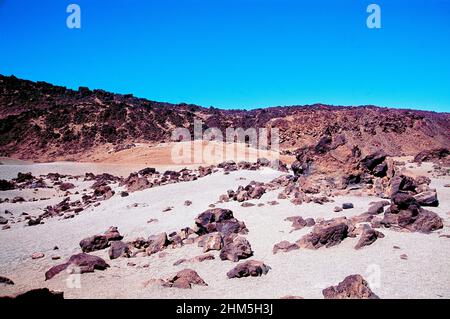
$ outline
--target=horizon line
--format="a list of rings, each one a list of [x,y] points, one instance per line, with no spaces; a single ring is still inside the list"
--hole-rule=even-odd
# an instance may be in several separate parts
[[[180,106],[184,105],[200,107],[206,109],[212,108],[224,111],[252,111],[269,109],[273,108],[314,107],[320,106],[340,108],[369,108],[390,109],[406,111],[429,112],[443,114],[450,114],[450,112],[444,111],[429,110],[419,107],[415,108],[396,106],[383,106],[372,104],[361,104],[355,105],[337,104],[333,104],[318,102],[303,104],[277,105],[250,107],[243,107],[239,108],[231,107],[230,108],[224,107],[218,107],[213,105],[205,106],[190,102],[174,102],[154,100],[148,97],[135,96],[134,93],[119,93],[116,91],[111,91],[100,88],[92,88],[83,85],[79,85],[78,88],[51,83],[44,80],[31,80],[18,77],[14,74],[6,75],[0,73],[0,77],[13,78],[18,80],[31,82],[35,84],[43,83],[48,84],[54,87],[61,87],[78,93],[82,88],[86,88],[91,92],[98,91],[102,91],[116,95],[124,96],[129,95],[134,98],[159,103],[169,104],[173,106]]]

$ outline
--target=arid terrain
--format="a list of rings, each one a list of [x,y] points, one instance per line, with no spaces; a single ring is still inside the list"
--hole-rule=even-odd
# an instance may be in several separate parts
[[[247,111],[206,108],[194,105],[162,103],[85,88],[75,91],[45,83],[0,76],[0,283],[0,296],[16,296],[35,289],[49,288],[33,292],[41,295],[62,293],[65,298],[450,298],[450,120],[450,114],[420,111],[391,109],[372,106],[344,107],[322,105],[279,107]],[[202,161],[174,162],[173,149],[184,146],[195,152],[195,143],[170,140],[174,128],[183,127],[193,133],[193,120],[201,120],[205,128],[277,128],[280,133],[280,150],[262,150],[245,143],[199,140],[200,150],[212,146],[218,149],[233,148],[237,151],[220,158],[203,154]]]

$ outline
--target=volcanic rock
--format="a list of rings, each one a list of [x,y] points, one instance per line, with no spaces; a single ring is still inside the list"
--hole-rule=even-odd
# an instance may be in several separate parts
[[[170,243],[165,232],[164,232],[157,235],[153,235],[148,238],[148,246],[145,251],[146,251],[147,255],[151,255],[155,253],[159,252],[166,248]]]
[[[62,292],[50,290],[47,288],[39,288],[37,289],[33,289],[28,291],[24,293],[13,296],[1,297],[4,298],[9,299],[13,299],[19,301],[29,301],[33,302],[38,301],[59,301],[64,299],[64,293]]]
[[[67,269],[70,266],[77,266],[80,274],[88,272],[92,272],[97,269],[98,270],[104,270],[110,266],[102,259],[102,258],[84,253],[79,253],[81,254],[72,255],[66,263],[55,266],[49,269],[45,274],[46,280],[49,280],[62,271]]]
[[[419,205],[424,206],[431,206],[435,207],[439,206],[439,202],[437,198],[437,193],[434,191],[426,191],[413,196],[415,200],[416,200]]]
[[[0,276],[0,284],[9,285],[14,285],[14,282],[8,278],[6,277]]]
[[[325,299],[380,299],[376,294],[375,295],[369,287],[368,284],[361,275],[350,275],[341,282],[336,286],[331,286],[327,288],[322,291]]]
[[[379,238],[383,238],[384,234],[371,228],[372,227],[368,226],[363,229],[363,230],[362,234],[358,242],[355,247],[355,249],[360,249],[365,246],[371,245],[374,242]]]
[[[312,232],[304,236],[299,240],[296,243],[300,248],[317,249],[324,246],[328,248],[338,244],[343,240],[348,237],[352,237],[354,236],[353,232],[355,228],[351,221],[346,219],[344,216],[339,218],[333,219],[326,221],[321,222],[315,225]]]
[[[274,245],[273,250],[272,250],[274,255],[275,254],[279,251],[286,252],[290,252],[288,251],[299,249],[299,246],[295,243],[291,243],[288,241],[282,241]]]
[[[81,240],[79,244],[83,252],[92,252],[98,250],[104,249],[110,246],[109,241],[105,235],[95,235]]]
[[[191,269],[183,269],[173,276],[164,281],[162,285],[165,287],[170,287],[186,289],[190,289],[194,285],[207,286],[206,282],[199,276],[197,272]]]
[[[227,273],[227,277],[231,279],[232,278],[239,278],[251,276],[255,277],[267,274],[271,267],[268,266],[261,261],[251,260],[239,264],[232,269]]]
[[[112,242],[110,247],[108,253],[110,259],[115,259],[123,256],[128,257],[129,257],[130,253],[130,250],[127,244],[121,241],[115,241],[113,242]]]
[[[220,255],[221,260],[228,260],[236,262],[241,259],[245,259],[251,257],[253,254],[250,243],[244,237],[240,236],[231,236],[224,239],[224,244],[222,249]]]

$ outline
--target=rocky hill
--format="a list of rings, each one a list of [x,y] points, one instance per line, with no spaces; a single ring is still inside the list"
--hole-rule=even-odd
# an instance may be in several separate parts
[[[390,155],[415,155],[421,151],[450,146],[450,114],[424,111],[392,109],[369,106],[350,107],[346,106],[332,106],[319,104],[299,106],[274,107],[251,110],[223,110],[188,104],[174,104],[152,101],[135,97],[131,94],[116,94],[100,90],[90,90],[84,87],[74,90],[41,82],[33,82],[0,75],[0,156],[5,156],[22,159],[45,160],[64,157],[72,158],[77,154],[84,154],[108,143],[118,150],[134,143],[150,143],[169,142],[174,127],[184,127],[193,132],[194,119],[203,120],[204,128],[217,127],[223,131],[228,127],[256,128],[273,127],[279,128],[281,147],[287,153],[306,146],[316,145],[325,136],[345,144],[358,146],[364,153],[380,149]]]

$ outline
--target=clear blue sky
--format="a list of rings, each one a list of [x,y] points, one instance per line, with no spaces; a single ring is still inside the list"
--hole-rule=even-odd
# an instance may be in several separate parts
[[[315,0],[302,1],[298,0],[107,0],[0,0],[0,73],[32,80],[40,80],[73,88],[85,86],[123,93],[132,93],[137,96],[159,101],[182,102],[225,108],[250,108],[279,105],[310,104],[317,102],[339,105],[373,104],[382,106],[415,108],[450,112],[450,0],[410,0],[370,1],[348,0],[335,1]],[[78,30],[66,28],[66,6],[75,2],[81,6],[82,29]],[[381,6],[382,29],[368,29],[366,25],[366,6],[374,2]]]

